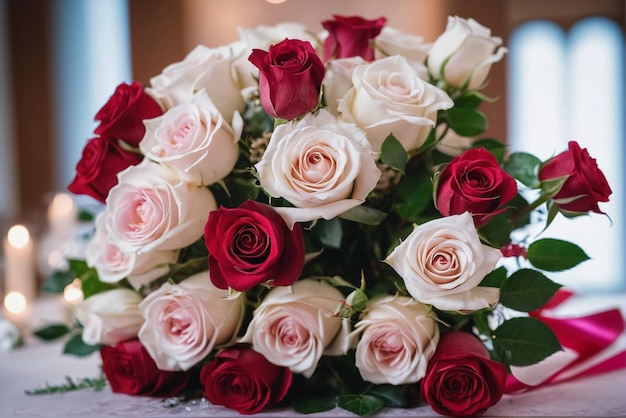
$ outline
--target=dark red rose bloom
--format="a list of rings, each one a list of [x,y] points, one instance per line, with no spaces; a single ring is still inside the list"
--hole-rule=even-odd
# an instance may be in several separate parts
[[[95,130],[95,134],[103,136],[122,140],[136,148],[142,139],[145,133],[145,128],[142,120],[154,118],[163,114],[161,107],[151,96],[144,92],[143,88],[139,82],[134,82],[129,85],[125,83],[120,84],[108,101],[96,114],[95,120],[100,121],[99,125]]]
[[[553,202],[563,211],[579,214],[591,212],[604,213],[599,209],[598,202],[608,202],[612,191],[603,173],[599,168],[595,159],[591,157],[586,149],[581,149],[577,142],[571,140],[568,144],[569,149],[554,157],[543,165],[538,174],[539,180],[543,183],[565,177],[567,178],[556,195],[552,197]]]
[[[421,396],[432,408],[436,412],[443,415],[462,416],[469,416],[484,411],[498,402],[501,398],[504,392],[507,374],[506,368],[503,364],[490,359],[488,351],[484,346],[473,334],[459,331],[452,331],[442,335],[434,355],[429,362],[425,376],[420,383]]]
[[[316,108],[319,102],[322,81],[325,74],[325,67],[312,45],[308,42],[297,40],[287,39],[270,47],[268,52],[256,48],[247,59],[259,69],[259,91],[262,104],[266,112],[274,117],[290,120],[299,117]]]
[[[101,137],[95,137],[87,142],[82,152],[82,156],[76,167],[76,174],[74,179],[67,189],[75,194],[86,194],[104,203],[111,188],[118,183],[117,173],[132,165],[137,165],[142,161],[142,157],[138,154],[125,150],[118,145],[115,140]]]
[[[502,169],[493,155],[487,150],[482,147],[465,151],[462,155],[455,157],[443,170],[437,180],[436,201],[438,210],[445,216],[461,214],[467,211],[472,214],[476,227],[480,227],[486,224],[491,217],[507,209],[503,206],[518,194],[516,180]]]
[[[266,280],[270,286],[289,286],[298,279],[303,269],[305,256],[304,243],[301,228],[297,223],[291,231],[282,218],[271,206],[254,201],[248,200],[239,207],[234,209],[222,207],[210,213],[205,228],[204,235],[206,246],[209,252],[209,268],[211,280],[216,287],[225,289],[229,287],[238,291],[245,291]]]
[[[159,370],[147,351],[137,338],[119,343],[115,346],[103,346],[100,351],[103,363],[102,368],[113,392],[134,395],[161,397],[167,397],[177,395],[188,383],[190,379],[190,373],[165,371]]]
[[[287,368],[272,364],[265,357],[246,345],[239,345],[224,349],[219,353],[213,361],[204,366],[200,373],[200,380],[204,388],[204,395],[212,404],[221,405],[247,415],[258,413],[266,407],[273,406],[282,400],[289,390],[292,380],[292,372]]]
[[[368,62],[374,60],[374,49],[372,44],[372,40],[379,35],[386,22],[384,17],[372,20],[365,19],[358,16],[347,16],[333,15],[334,20],[327,20],[322,22],[322,26],[328,31],[328,36],[325,40],[324,47],[324,61],[336,58],[347,58],[357,56],[361,57]]]

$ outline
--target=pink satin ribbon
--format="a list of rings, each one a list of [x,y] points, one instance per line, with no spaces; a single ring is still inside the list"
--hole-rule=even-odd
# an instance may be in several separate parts
[[[573,295],[570,291],[560,290],[555,295],[544,307],[539,310],[532,312],[529,315],[542,321],[552,329],[562,346],[576,353],[577,358],[549,376],[545,376],[542,382],[534,386],[523,383],[510,373],[507,379],[505,393],[522,392],[549,384],[568,380],[578,377],[589,376],[615,370],[626,367],[626,350],[622,348],[618,353],[596,362],[592,361],[594,356],[600,356],[603,351],[616,342],[618,338],[624,338],[625,322],[619,309],[613,309],[582,317],[566,318],[557,318],[549,316],[548,311],[556,308]],[[590,360],[591,365],[576,371],[575,368]],[[574,370],[570,376],[566,375]]]

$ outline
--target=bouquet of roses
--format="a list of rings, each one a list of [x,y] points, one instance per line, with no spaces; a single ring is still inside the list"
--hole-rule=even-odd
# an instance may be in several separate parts
[[[89,195],[104,203],[83,260],[69,260],[70,271],[52,276],[56,280],[80,278],[85,299],[74,306],[77,322],[65,351],[81,355],[100,350],[104,374],[114,392],[165,397],[203,395],[211,402],[249,415],[274,406],[289,406],[304,414],[340,407],[364,416],[383,408],[429,404],[437,413],[463,416],[482,412],[500,400],[515,369],[535,364],[562,349],[562,338],[538,313],[560,290],[544,273],[572,268],[589,258],[578,245],[528,232],[527,226],[540,222],[547,229],[556,216],[572,217],[602,212],[597,203],[607,201],[612,191],[594,159],[574,141],[567,150],[544,162],[528,153],[508,153],[503,142],[481,137],[488,123],[480,108],[490,68],[507,53],[500,40],[474,20],[450,16],[446,31],[432,44],[387,26],[385,19],[333,16],[318,35],[296,23],[240,30],[240,40],[220,48],[196,47],[181,61],[168,66],[148,84],[121,84],[95,117],[99,124],[84,149],[70,192]]]

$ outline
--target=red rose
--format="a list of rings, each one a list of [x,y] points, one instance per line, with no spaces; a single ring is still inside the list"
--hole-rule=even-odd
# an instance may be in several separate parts
[[[369,20],[356,16],[345,16],[333,15],[334,20],[327,20],[322,22],[322,26],[328,31],[328,36],[325,40],[324,47],[324,61],[336,58],[346,58],[359,56],[368,61],[374,60],[374,50],[371,40],[378,36],[386,22],[384,16],[373,20]]]
[[[163,114],[161,107],[151,96],[144,92],[143,88],[139,82],[134,82],[129,85],[124,83],[120,84],[108,101],[96,114],[95,119],[100,122],[99,126],[95,129],[95,134],[121,140],[126,142],[133,147],[137,147],[145,134],[144,119],[149,119],[154,118]]]
[[[325,73],[325,67],[312,45],[308,42],[287,39],[270,47],[268,52],[256,48],[247,59],[259,69],[259,91],[262,104],[266,112],[275,117],[285,119],[294,119],[317,107],[319,100],[322,81]]]
[[[190,381],[190,373],[180,372],[162,371],[158,369],[154,361],[137,338],[119,343],[115,346],[103,346],[100,351],[103,363],[102,368],[113,392],[134,395],[166,397],[177,395]]]
[[[468,416],[484,411],[498,402],[503,395],[507,374],[506,369],[504,365],[489,358],[489,353],[482,343],[472,334],[459,331],[452,331],[442,335],[434,355],[429,362],[425,376],[421,381],[421,396],[432,408],[436,412],[443,415]]]
[[[210,212],[204,233],[206,246],[209,252],[209,268],[211,280],[216,287],[223,289],[230,288],[243,292],[264,281],[273,286],[290,286],[300,277],[304,264],[305,254],[303,238],[300,225],[296,224],[291,231],[282,218],[271,206],[259,202],[248,200],[238,208],[231,209],[223,207]]]
[[[476,227],[480,227],[486,224],[492,216],[504,211],[503,205],[512,199],[517,193],[517,185],[515,179],[502,169],[493,155],[484,148],[469,149],[461,155],[454,158],[442,171],[437,181],[436,202],[438,210],[445,216],[458,215],[467,211],[471,213]]]
[[[110,189],[118,183],[117,174],[131,165],[135,165],[142,161],[142,156],[125,150],[118,145],[114,140],[101,137],[97,137],[88,141],[82,152],[82,156],[76,167],[76,175],[72,183],[68,186],[68,190],[76,194],[86,194],[104,203],[108,194]]]
[[[604,175],[598,166],[595,159],[591,158],[586,149],[581,149],[577,142],[569,141],[569,150],[565,151],[549,160],[539,171],[539,181],[545,182],[567,177],[557,194],[552,197],[553,201],[561,210],[578,214],[592,212],[603,213],[598,206],[598,202],[608,202],[612,191]]]
[[[204,395],[212,404],[219,405],[236,410],[241,414],[254,414],[266,407],[272,406],[281,401],[289,390],[292,380],[292,372],[287,368],[272,364],[262,355],[245,345],[240,345],[228,348],[220,352],[212,362],[203,367],[200,373],[200,380],[204,388]]]

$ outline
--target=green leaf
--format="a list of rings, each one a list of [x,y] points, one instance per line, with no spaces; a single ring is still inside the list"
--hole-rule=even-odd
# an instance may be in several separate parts
[[[501,294],[500,301],[503,305],[515,310],[525,312],[529,312],[541,308],[556,292],[562,286],[554,282],[541,273],[535,270],[525,268],[518,270],[509,277],[504,283],[501,289]]]
[[[334,218],[330,220],[324,220],[322,219],[317,222],[313,230],[322,244],[327,247],[339,249],[340,248],[343,235],[341,220],[337,218]]]
[[[81,276],[81,275],[90,270],[90,268],[87,264],[85,260],[73,259],[68,259],[69,269],[77,277]]]
[[[81,273],[80,279],[81,281],[83,294],[85,299],[95,294],[103,291],[108,289],[110,287],[105,283],[101,282],[98,277],[97,271],[94,269],[90,269],[82,274]]]
[[[550,238],[545,238],[533,242],[528,248],[528,259],[533,266],[546,271],[556,272],[569,269],[585,261],[591,259],[580,247],[573,243],[566,241]]]
[[[404,177],[400,183],[398,191],[399,198],[402,202],[397,204],[396,209],[399,215],[406,219],[413,220],[429,205],[432,200],[433,192],[433,184],[431,180],[428,176],[423,175],[421,176],[410,176]]]
[[[371,415],[378,411],[384,407],[384,401],[377,396],[358,394],[359,395],[349,394],[347,395],[340,395],[338,398],[337,405],[342,408],[348,411],[356,414],[360,416],[366,416]]]
[[[470,95],[464,95],[457,98],[454,102],[454,108],[461,108],[476,109],[482,103],[482,99],[477,95],[472,94]]]
[[[390,407],[394,407],[399,408],[406,407],[407,403],[405,397],[405,390],[404,386],[400,385],[395,385],[386,384],[382,385],[377,385],[372,387],[369,392],[371,394],[381,398],[384,400],[385,406]]]
[[[460,136],[471,137],[481,134],[487,128],[487,120],[484,114],[477,110],[457,107],[453,107],[445,112],[450,127]]]
[[[527,317],[520,317],[510,319],[502,323],[493,333],[493,342],[494,348],[501,354],[502,358],[506,358],[510,355],[510,364],[514,366],[525,366],[537,363],[556,352],[562,350],[561,345],[551,329],[545,324],[538,319]]]
[[[479,286],[484,287],[492,287],[501,288],[507,277],[507,271],[505,267],[501,266],[491,272],[484,277]]]
[[[83,357],[92,354],[100,349],[100,345],[89,345],[85,343],[82,339],[82,335],[79,333],[69,339],[64,348],[63,354],[69,354],[74,355],[79,357]]]
[[[485,148],[495,156],[499,164],[503,163],[506,150],[506,145],[496,139],[486,138],[475,141],[472,145],[472,148]]]
[[[53,340],[65,335],[71,331],[68,326],[64,324],[53,324],[38,329],[33,332],[34,335],[39,338],[45,340]]]
[[[340,218],[350,220],[356,222],[362,223],[368,225],[377,225],[385,219],[387,215],[386,213],[378,210],[361,205],[358,205],[339,215]]]
[[[48,293],[62,293],[66,286],[72,282],[76,276],[72,272],[54,271],[45,281],[42,287],[42,291]]]
[[[538,184],[537,175],[537,167],[542,163],[539,159],[533,155],[527,153],[519,152],[510,155],[503,167],[505,171],[525,185],[532,188]]]
[[[506,213],[502,213],[492,217],[486,225],[482,226],[479,230],[480,235],[494,247],[499,248],[506,244],[510,241],[510,235],[513,229],[513,224],[510,222]]]
[[[336,396],[326,396],[324,397],[306,398],[302,398],[295,401],[293,405],[294,410],[299,413],[304,414],[309,414],[323,412],[333,409],[336,405]]]
[[[384,141],[381,148],[381,161],[394,169],[404,174],[406,165],[408,160],[408,154],[400,142],[391,133]]]

